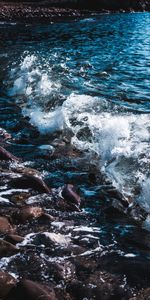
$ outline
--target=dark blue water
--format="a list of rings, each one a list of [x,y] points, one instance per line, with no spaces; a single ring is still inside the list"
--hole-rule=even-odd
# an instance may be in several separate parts
[[[150,13],[137,13],[135,14],[123,14],[101,15],[99,17],[47,25],[28,25],[0,24],[1,45],[0,49],[1,81],[1,126],[9,130],[19,140],[16,147],[15,142],[12,148],[16,154],[25,155],[27,159],[31,159],[38,146],[45,144],[51,145],[51,143],[56,137],[71,136],[71,142],[76,148],[93,153],[98,156],[96,164],[106,173],[113,183],[118,188],[125,194],[134,194],[137,187],[145,196],[149,191],[149,149],[150,129],[149,125],[150,99],[150,93],[149,89],[150,81]],[[149,200],[144,196],[143,205],[149,206]]]

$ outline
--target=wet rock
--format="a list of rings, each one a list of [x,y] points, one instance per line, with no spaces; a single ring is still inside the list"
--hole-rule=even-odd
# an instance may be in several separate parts
[[[12,170],[15,172],[26,175],[28,176],[28,175],[40,177],[41,175],[41,173],[37,170],[33,168],[25,167],[24,165],[18,164],[16,167],[16,165],[11,167],[11,171]]]
[[[130,300],[150,300],[150,288],[146,288],[148,289],[144,289],[139,292],[137,296],[129,299]]]
[[[6,299],[7,300],[41,300],[39,299],[46,300],[57,300],[57,298],[54,289],[51,287],[46,287],[40,284],[41,283],[34,282],[30,280],[24,279],[18,283],[17,287],[12,290]]]
[[[0,160],[5,160],[18,161],[18,158],[13,155],[5,149],[4,148],[0,146]]]
[[[36,176],[30,175],[26,175],[25,173],[22,177],[16,178],[12,180],[11,185],[16,188],[20,188],[25,189],[30,188],[40,193],[50,193],[50,189],[42,179]]]
[[[19,249],[12,244],[4,240],[0,239],[0,257],[7,257],[17,254],[19,251]]]
[[[120,202],[121,201],[119,201],[115,199],[114,198],[104,210],[105,214],[109,216],[114,217],[118,216],[123,215],[126,213],[126,210]]]
[[[15,244],[20,243],[25,239],[23,237],[18,235],[10,234],[11,235],[7,235],[5,239],[6,241],[12,244],[17,245]]]
[[[135,203],[132,204],[128,209],[128,213],[131,217],[133,219],[137,222],[141,222],[140,223],[146,220],[147,216],[148,216],[148,212],[147,212],[135,202]]]
[[[23,223],[27,221],[28,220],[32,219],[36,219],[42,216],[43,214],[43,209],[39,207],[22,207],[22,208],[15,213],[14,213],[13,217],[19,221]]]
[[[44,221],[48,221],[52,222],[56,220],[55,219],[52,215],[45,213],[43,213],[41,217],[43,218],[40,218]]]
[[[1,215],[0,220],[0,233],[1,233],[5,234],[9,232],[13,232],[13,230],[14,230],[12,226],[6,217],[2,217]]]
[[[16,284],[16,282],[17,282],[15,278],[8,273],[6,272],[0,271],[0,298],[5,298],[10,291]]]
[[[73,297],[73,299],[78,300],[88,299],[103,300],[120,300],[124,299],[125,300],[129,299],[129,297],[128,293],[125,292],[123,288],[117,285],[117,283],[111,283],[103,281],[103,279],[101,282],[101,277],[99,277],[99,280],[97,284],[90,282],[89,283],[78,281],[74,281],[70,284],[68,284],[67,289],[69,292]]]
[[[13,202],[17,202],[20,203],[18,202],[23,202],[27,199],[29,198],[30,194],[28,193],[26,193],[22,192],[24,193],[20,193],[16,195],[13,195],[11,198],[11,199]]]
[[[60,261],[58,262],[53,262],[49,264],[49,268],[51,271],[53,275],[55,281],[58,283],[61,281],[64,281],[66,283],[72,281],[74,279],[76,279],[76,272],[74,264],[68,261]]]
[[[63,198],[69,202],[70,202],[78,206],[80,206],[81,200],[80,196],[77,193],[74,186],[72,184],[69,184],[65,185],[62,191],[62,194]]]
[[[10,136],[12,135],[8,133],[5,129],[1,128],[0,129],[0,138],[3,138],[5,140],[13,138]]]

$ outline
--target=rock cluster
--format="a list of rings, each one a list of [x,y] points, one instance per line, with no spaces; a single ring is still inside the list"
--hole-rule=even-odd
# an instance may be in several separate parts
[[[71,182],[57,188],[52,188],[46,184],[39,171],[28,167],[1,146],[0,151],[6,155],[0,156],[1,167],[0,218],[0,264],[1,268],[0,277],[0,299],[9,300],[32,300],[36,299],[51,300],[81,300],[85,299],[108,300],[130,300],[149,299],[149,272],[145,269],[150,267],[147,261],[146,266],[131,254],[133,245],[138,242],[137,247],[146,253],[150,250],[149,240],[146,232],[141,229],[137,230],[138,226],[147,215],[142,211],[135,213],[135,208],[105,181],[109,197],[109,201],[102,197],[100,192],[92,201],[98,201],[99,205],[95,214],[86,210],[85,199],[81,197],[75,185]],[[100,225],[100,218],[111,223],[119,220],[120,224],[131,223],[135,228],[134,238],[128,234],[128,239],[122,238],[120,247],[125,250],[128,245],[126,252],[117,248],[117,240],[113,243],[105,238],[105,232]],[[102,182],[102,177],[89,175],[89,185],[95,181]],[[68,151],[68,146],[64,152],[74,156],[75,152]],[[140,272],[143,272],[143,277],[139,284]],[[58,148],[53,157],[59,157]]]

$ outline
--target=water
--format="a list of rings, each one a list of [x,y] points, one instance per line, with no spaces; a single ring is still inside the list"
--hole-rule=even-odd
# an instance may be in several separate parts
[[[80,187],[80,192],[85,200],[83,206],[85,211],[98,219],[95,227],[76,226],[70,234],[80,231],[89,235],[96,227],[99,243],[94,253],[102,251],[102,263],[116,273],[116,256],[119,263],[117,267],[120,273],[119,265],[124,265],[123,272],[128,273],[128,280],[133,285],[148,286],[149,282],[149,275],[148,271],[139,285],[139,278],[144,267],[149,261],[149,235],[125,216],[106,217],[102,214],[107,205],[113,185],[127,198],[136,200],[146,211],[150,213],[150,179],[149,175],[150,165],[150,90],[150,13],[136,13],[134,14],[122,14],[102,15],[86,19],[56,23],[45,25],[23,25],[4,23],[0,24],[0,64],[1,68],[0,79],[0,126],[12,134],[13,139],[7,145],[9,150],[26,161],[25,165],[38,168],[50,186],[58,188],[68,181]],[[51,158],[58,140],[59,144],[67,139],[77,150],[82,150],[84,154],[81,159],[80,153],[69,157],[62,155]],[[2,259],[1,265],[3,269],[7,268],[17,276],[19,271],[10,263],[17,258]],[[6,204],[13,191],[2,186],[1,198]],[[134,272],[139,272],[139,276],[132,277],[130,266],[132,262]],[[37,197],[27,200],[27,204],[37,203]],[[144,225],[149,230],[150,218],[148,217]],[[89,176],[95,173],[99,175],[97,181]],[[36,240],[36,233],[31,233],[31,240]],[[56,222],[53,226],[62,226],[63,222]],[[25,242],[30,243],[30,236],[27,235]],[[39,201],[44,201],[40,195]]]
[[[149,85],[150,81],[150,38],[149,34],[150,26],[150,13],[139,13],[137,14],[126,14],[100,15],[99,17],[55,24],[34,26],[30,25],[23,26],[12,24],[0,24],[1,44],[0,53],[1,75],[1,102],[2,108],[1,125],[11,131],[15,135],[20,136],[28,129],[20,128],[20,121],[24,118],[38,129],[42,136],[49,135],[49,140],[53,141],[53,134],[71,135],[71,142],[77,148],[97,154],[97,163],[99,167],[111,180],[116,187],[128,197],[128,195],[136,196],[148,210],[150,205],[147,196],[149,192],[149,149],[150,129],[149,125],[150,99]],[[33,152],[35,142],[32,138],[32,144],[28,150]],[[26,153],[27,144],[24,149]],[[43,142],[40,139],[39,144]]]

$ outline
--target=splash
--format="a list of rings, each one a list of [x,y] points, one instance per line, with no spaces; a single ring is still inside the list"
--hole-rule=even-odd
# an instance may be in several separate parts
[[[84,94],[70,93],[69,96],[61,94],[61,85],[59,80],[53,80],[53,76],[52,67],[48,61],[43,61],[36,55],[25,54],[18,67],[11,70],[11,75],[13,80],[13,84],[9,95],[16,96],[19,102],[21,98],[22,113],[25,117],[29,117],[31,124],[37,127],[41,134],[48,134],[56,131],[67,132],[67,130],[72,133],[71,143],[77,148],[83,151],[97,154],[97,163],[102,171],[106,173],[108,177],[119,190],[126,196],[130,195],[138,197],[144,193],[145,188],[142,181],[147,182],[149,175],[150,160],[149,153],[150,148],[149,143],[150,137],[149,114],[138,114],[129,110],[125,107],[114,104],[103,97],[96,97]],[[145,203],[149,202],[146,198]]]

